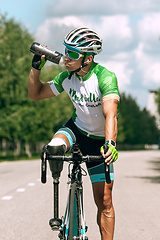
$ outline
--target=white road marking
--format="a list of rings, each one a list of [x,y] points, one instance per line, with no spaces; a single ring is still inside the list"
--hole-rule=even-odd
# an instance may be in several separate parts
[[[10,200],[14,197],[10,196],[5,196],[0,199],[2,200]]]
[[[10,200],[14,197],[12,196],[6,196],[8,195],[4,196],[0,199],[3,200]],[[24,192],[27,190],[24,188],[20,188],[16,189],[16,192]],[[28,183],[27,186],[34,186],[37,184],[33,183]],[[39,180],[40,182],[40,179],[36,180],[38,181]]]
[[[19,188],[15,191],[20,192],[25,192],[27,190],[24,188]]]
[[[28,183],[28,186],[35,186],[35,183]]]

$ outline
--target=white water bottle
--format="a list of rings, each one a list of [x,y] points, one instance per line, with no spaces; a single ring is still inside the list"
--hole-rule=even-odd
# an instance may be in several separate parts
[[[43,45],[39,43],[35,42],[34,41],[30,48],[30,51],[34,54],[40,56],[45,55],[46,59],[56,64],[59,64],[60,66],[64,66],[64,55],[47,47],[46,47]]]

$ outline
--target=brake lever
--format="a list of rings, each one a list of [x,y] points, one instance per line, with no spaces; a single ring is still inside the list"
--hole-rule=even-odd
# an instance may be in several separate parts
[[[105,173],[106,183],[109,184],[111,183],[110,174],[110,168],[108,164],[107,166],[107,164],[104,160],[104,167]],[[104,149],[104,153],[106,153],[108,150],[108,146],[105,144],[103,145]]]
[[[42,159],[41,164],[41,181],[42,183],[46,183],[47,180],[46,179],[47,165],[47,160],[46,162],[47,158],[47,145],[45,145],[44,144],[43,149],[41,157],[41,161]]]

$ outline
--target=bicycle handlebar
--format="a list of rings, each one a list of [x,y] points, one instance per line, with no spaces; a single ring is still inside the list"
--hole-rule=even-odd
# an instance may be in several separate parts
[[[41,179],[42,183],[45,183],[46,181],[46,160],[57,161],[75,162],[79,162],[80,163],[85,162],[102,161],[100,162],[104,161],[104,169],[106,181],[106,183],[110,184],[111,182],[110,175],[110,171],[109,164],[108,166],[106,162],[105,164],[104,158],[100,155],[95,156],[89,155],[84,156],[78,153],[78,151],[77,151],[70,156],[64,156],[66,155],[60,156],[47,154],[47,153],[48,152],[44,151],[42,159],[42,175]],[[108,146],[106,146],[105,152],[107,152],[108,148]]]
[[[76,162],[76,161],[83,162],[99,161],[101,161],[105,159],[101,156],[103,155],[93,156],[89,155],[83,156],[80,155],[75,157],[73,156],[64,156],[66,155],[62,156],[52,155],[48,155],[47,159],[53,161],[62,161],[71,162],[69,161]]]

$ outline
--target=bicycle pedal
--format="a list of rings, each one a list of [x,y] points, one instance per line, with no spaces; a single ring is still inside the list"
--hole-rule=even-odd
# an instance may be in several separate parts
[[[62,219],[52,218],[51,220],[50,218],[49,224],[53,231],[56,231],[60,229],[58,228],[60,228],[62,223]]]

